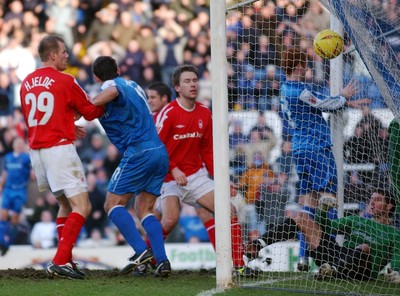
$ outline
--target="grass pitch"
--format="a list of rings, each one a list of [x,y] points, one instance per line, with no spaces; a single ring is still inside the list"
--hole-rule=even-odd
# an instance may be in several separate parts
[[[87,278],[83,280],[49,279],[44,270],[26,269],[19,270],[15,269],[0,270],[0,296],[28,296],[33,295],[48,296],[81,295],[86,296],[99,295],[106,296],[111,295],[122,296],[127,295],[154,296],[208,296],[217,295],[240,296],[244,295],[259,296],[275,296],[338,295],[400,295],[400,285],[392,285],[384,282],[384,286],[390,294],[385,294],[381,284],[377,281],[366,283],[342,281],[327,282],[314,280],[311,274],[287,273],[277,273],[265,274],[257,279],[239,279],[236,287],[224,291],[216,290],[216,282],[215,275],[207,271],[174,271],[170,277],[165,279],[155,278],[150,274],[144,277],[136,277],[129,275],[123,275],[117,270],[86,270]]]

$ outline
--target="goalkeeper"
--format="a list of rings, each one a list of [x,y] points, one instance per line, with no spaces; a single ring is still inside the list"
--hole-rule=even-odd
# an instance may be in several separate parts
[[[295,218],[288,218],[281,224],[277,224],[259,238],[246,246],[246,256],[250,259],[257,258],[259,249],[277,242],[296,238],[296,234],[299,230],[303,233],[310,248],[310,255],[319,267],[319,276],[323,278],[331,276],[346,279],[366,280],[376,278],[381,270],[390,262],[391,266],[390,272],[386,276],[391,282],[400,283],[399,273],[400,269],[400,231],[392,225],[391,217],[395,210],[396,201],[389,190],[375,189],[370,199],[369,206],[373,218],[365,218],[357,215],[349,216],[343,218],[332,220],[326,218],[326,212],[320,211],[316,217],[316,221],[312,220],[305,212],[299,212]],[[341,247],[330,234],[345,234],[346,240]]]

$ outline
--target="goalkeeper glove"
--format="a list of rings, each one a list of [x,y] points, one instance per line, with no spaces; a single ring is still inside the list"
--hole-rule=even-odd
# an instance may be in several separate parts
[[[387,272],[385,275],[385,279],[390,282],[393,283],[399,284],[400,282],[400,275],[398,271],[393,271],[390,267],[389,269],[388,267]]]

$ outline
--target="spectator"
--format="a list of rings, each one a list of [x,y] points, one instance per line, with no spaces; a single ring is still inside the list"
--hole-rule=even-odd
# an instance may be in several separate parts
[[[106,156],[105,140],[103,135],[100,133],[96,133],[91,136],[89,146],[79,154],[83,162],[87,165],[91,163],[93,159],[98,160],[104,160]]]
[[[270,153],[273,148],[276,144],[277,140],[276,136],[271,132],[273,131],[267,132],[261,132],[256,129],[251,130],[248,136],[248,142],[244,145],[244,149],[246,154],[246,159],[250,161],[248,165],[252,164],[253,157],[256,151],[260,152],[262,156],[262,162],[267,163],[269,162]],[[265,135],[268,134],[268,136]]]
[[[197,214],[195,209],[191,206],[186,204],[182,204],[180,217],[179,218],[179,225],[184,235],[184,241],[190,243],[209,242],[209,237],[207,231],[204,226],[200,218]]]
[[[46,193],[44,197],[43,196],[39,196],[35,199],[35,203],[33,206],[33,211],[32,215],[28,216],[28,223],[29,221],[31,227],[33,227],[36,223],[40,221],[42,212],[44,211],[48,211],[52,213],[53,217],[56,217],[58,212],[59,207],[55,198],[50,191]]]
[[[57,237],[56,224],[54,221],[54,218],[51,212],[45,209],[41,214],[41,218],[39,222],[35,223],[31,231],[30,240],[33,247],[39,249],[47,249],[52,248],[56,246]]]
[[[294,177],[294,164],[293,157],[292,144],[290,141],[284,140],[281,145],[281,154],[276,160],[274,164],[274,171],[277,173],[283,173],[287,175],[289,180],[293,179]]]
[[[85,225],[85,229],[88,237],[92,237],[92,231],[96,230],[100,231],[101,236],[104,237],[106,236],[105,229],[108,223],[108,218],[106,213],[105,213],[103,208],[106,196],[106,191],[100,190],[97,186],[96,176],[93,172],[86,175],[86,179],[87,177],[89,198],[92,205],[92,209],[87,219]]]
[[[121,76],[125,77],[129,80],[137,81],[141,81],[143,80],[142,76],[143,68],[144,52],[140,48],[138,41],[134,39],[129,41],[127,51],[125,57],[121,61],[119,65],[121,73]]]
[[[58,34],[63,37],[66,43],[68,49],[72,49],[74,42],[74,29],[76,25],[77,21],[77,7],[72,4],[78,5],[78,3],[66,0],[57,0],[53,2],[48,4],[46,8],[46,12],[48,19],[46,22],[46,28],[48,33],[53,33]]]
[[[115,246],[116,244],[116,238],[112,231],[110,230],[107,231],[108,235],[104,236],[101,230],[97,228],[95,228],[91,231],[90,236],[86,238],[78,241],[78,247],[85,248],[97,248]]]
[[[119,20],[112,33],[113,38],[122,48],[127,49],[130,40],[135,39],[138,33],[138,29],[134,25],[132,16],[130,11],[126,10],[122,11],[120,15]]]
[[[243,129],[243,124],[241,120],[240,120],[235,119],[231,121],[232,130],[229,134],[228,140],[229,142],[229,148],[232,152],[237,146],[241,145],[244,145],[247,141],[247,136],[244,134]]]
[[[174,21],[174,14],[169,11],[167,15],[168,18],[165,21],[164,26],[158,29],[156,37],[158,57],[161,68],[161,74],[162,82],[166,84],[172,88],[172,86],[170,78],[176,66],[181,65],[183,60],[183,51],[187,40],[184,35],[184,31],[182,27]]]
[[[289,192],[287,180],[287,176],[284,174],[280,174],[268,175],[264,174],[263,177],[262,182],[258,188],[256,194],[256,200],[255,205],[257,214],[259,218],[259,223],[261,226],[261,233],[273,225],[283,222],[285,214],[285,208],[289,200]]]
[[[89,46],[99,41],[108,41],[112,39],[112,34],[117,23],[119,9],[117,3],[110,3],[105,7],[95,13],[96,18],[94,20],[91,24],[88,31],[87,30],[85,45]]]
[[[120,162],[121,158],[121,156],[118,150],[113,144],[109,143],[107,146],[106,151],[106,155],[104,160],[103,167],[106,173],[108,181],[109,180],[110,180],[113,173],[118,166]]]
[[[16,227],[20,220],[20,216],[25,205],[28,199],[28,190],[29,179],[33,177],[33,172],[31,175],[31,164],[25,141],[20,138],[15,138],[12,143],[13,151],[5,155],[4,160],[4,167],[0,181],[0,190],[2,193],[2,197],[0,223],[0,252],[2,256],[5,255],[9,247],[13,244],[16,233]]]
[[[274,174],[272,170],[269,168],[268,164],[264,162],[263,156],[261,152],[256,151],[251,158],[251,161],[246,170],[242,174],[239,178],[238,185],[239,190],[241,191],[244,197],[246,202],[247,222],[247,229],[248,233],[251,237],[256,236],[262,232],[264,228],[260,223],[260,220],[256,213],[256,207],[255,203],[257,198],[258,190],[262,183],[264,178],[273,178]]]

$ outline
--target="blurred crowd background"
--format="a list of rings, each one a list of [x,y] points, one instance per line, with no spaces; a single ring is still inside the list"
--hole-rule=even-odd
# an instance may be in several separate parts
[[[26,138],[26,130],[19,108],[19,83],[40,64],[37,52],[38,41],[46,34],[53,33],[63,36],[68,47],[70,65],[67,70],[90,95],[95,96],[100,90],[94,82],[90,66],[98,55],[111,55],[117,60],[123,76],[135,81],[145,89],[151,83],[159,81],[171,86],[171,74],[175,67],[184,63],[194,64],[199,70],[199,91],[198,101],[211,108],[210,45],[210,21],[209,0],[128,0],[110,1],[90,0],[86,1],[68,0],[0,0],[0,160],[11,150],[14,137]],[[282,116],[279,104],[279,85],[284,76],[280,68],[280,53],[287,48],[300,45],[309,55],[309,70],[306,77],[323,93],[329,90],[329,62],[316,56],[311,46],[316,32],[329,27],[329,14],[316,0],[271,0],[259,1],[227,12],[228,103],[230,112],[258,112],[257,122],[249,130],[241,120],[231,120],[229,137],[231,177],[239,186],[240,194],[234,201],[242,213],[242,220],[247,226],[246,238],[255,237],[271,223],[288,214],[296,205],[296,179],[291,158],[290,128]],[[357,79],[363,86],[359,96],[371,98],[373,103],[363,111],[363,116],[354,133],[346,142],[345,149],[346,162],[351,164],[372,163],[375,167],[369,171],[349,170],[346,180],[346,201],[363,202],[366,196],[364,191],[371,179],[385,175],[387,160],[384,152],[388,144],[387,127],[371,113],[371,109],[385,107],[382,97],[356,53],[344,55],[344,80]],[[75,144],[86,168],[93,210],[78,245],[87,246],[125,244],[109,221],[103,209],[108,180],[119,161],[120,156],[94,121],[84,125],[89,135]],[[57,209],[56,202],[50,193],[42,194],[37,193],[35,180],[31,180],[29,201],[20,222],[17,243],[29,243],[39,248],[53,246],[56,242],[53,225]],[[207,234],[192,208],[184,206],[180,223],[170,241],[208,241]],[[265,122],[271,112],[279,115],[282,131],[278,134]],[[269,154],[276,145],[280,146],[278,155],[272,159]],[[48,231],[49,243],[44,244],[44,231]],[[345,35],[345,51],[351,44]],[[228,6],[235,5],[237,1],[227,1]],[[41,231],[33,230],[44,224]]]

